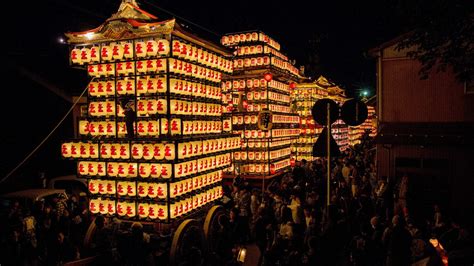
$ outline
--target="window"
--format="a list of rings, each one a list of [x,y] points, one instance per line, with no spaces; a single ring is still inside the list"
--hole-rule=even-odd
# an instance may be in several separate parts
[[[474,80],[470,80],[472,81],[465,82],[465,94],[474,94]]]

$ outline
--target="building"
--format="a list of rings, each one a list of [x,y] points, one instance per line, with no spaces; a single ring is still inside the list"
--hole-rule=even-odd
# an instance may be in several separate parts
[[[446,209],[457,210],[474,209],[474,199],[472,191],[474,184],[472,167],[474,163],[474,94],[471,87],[456,80],[451,70],[438,73],[433,72],[427,80],[421,80],[418,74],[421,66],[419,62],[406,56],[410,49],[397,51],[396,46],[403,36],[376,47],[369,52],[377,59],[377,103],[378,127],[376,164],[379,177],[386,176],[397,181],[404,174],[409,175],[414,203],[411,208],[411,214],[427,215],[432,212],[431,206],[435,203],[443,204]]]

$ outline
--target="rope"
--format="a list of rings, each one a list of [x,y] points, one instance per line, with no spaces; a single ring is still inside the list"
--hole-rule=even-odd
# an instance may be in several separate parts
[[[88,87],[86,86],[84,90],[61,120],[59,122],[47,136],[37,145],[35,149],[26,156],[19,164],[4,177],[0,180],[0,183],[2,183],[6,180],[15,172],[33,155],[49,138],[57,129],[71,112],[85,93],[86,92]]]

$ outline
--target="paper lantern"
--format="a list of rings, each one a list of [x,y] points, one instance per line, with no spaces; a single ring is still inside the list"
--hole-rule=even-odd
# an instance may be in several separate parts
[[[81,59],[81,50],[76,48],[75,48],[71,50],[70,59],[72,63],[76,64],[80,64],[82,62]]]
[[[125,182],[125,191],[127,196],[136,196],[136,186],[135,182]]]
[[[127,212],[127,203],[125,202],[117,202],[116,205],[116,213],[120,216],[125,216]]]
[[[168,207],[165,205],[155,205],[157,206],[157,210],[158,212],[157,216],[160,220],[164,220],[168,218]]]
[[[170,164],[161,164],[160,166],[161,168],[160,173],[160,177],[166,179],[171,178],[172,172],[172,165]]]
[[[90,56],[90,49],[85,47],[80,50],[80,56],[81,64],[88,63],[89,63],[91,59]]]
[[[66,143],[62,143],[61,148],[61,155],[65,158],[69,158],[73,155],[71,153],[72,143],[68,142]]]
[[[139,143],[133,143],[131,147],[131,155],[133,159],[138,160],[142,158],[143,156],[143,145]]]
[[[126,203],[126,216],[129,217],[135,217],[136,215],[136,206],[135,202],[129,202],[131,203]]]
[[[170,123],[171,135],[181,135],[182,133],[181,123],[181,119],[177,118],[173,118]]]
[[[127,143],[123,143],[118,145],[120,159],[129,159],[130,157],[130,145]]]
[[[99,213],[99,204],[100,200],[96,199],[91,199],[89,202],[89,210],[92,214],[96,214]]]
[[[166,160],[174,160],[175,158],[175,145],[171,143],[167,143],[169,144],[165,144],[164,149],[164,156]]]
[[[123,59],[124,55],[124,49],[122,45],[123,44],[117,43],[113,44],[112,45],[112,59],[116,60],[120,60]]]
[[[165,56],[169,54],[170,49],[170,45],[168,40],[164,39],[160,39],[159,41],[158,39],[158,54],[161,56]]]
[[[153,164],[148,164],[149,166],[149,176],[152,178],[156,178],[160,177],[160,174],[161,168],[160,164],[152,163]]]
[[[138,165],[138,175],[143,178],[147,178],[150,177],[151,171],[151,166],[150,164],[142,163]]]
[[[139,203],[138,206],[138,216],[143,219],[148,218],[149,214],[149,204],[147,203]]]
[[[146,46],[145,42],[135,42],[135,55],[138,57],[145,57],[147,54]]]
[[[123,57],[121,58],[132,59],[133,57],[133,50],[132,43],[126,42],[124,42],[120,44],[122,51],[118,51],[121,52]]]
[[[152,144],[143,144],[143,159],[148,160],[149,160],[153,159],[154,155],[154,145]]]
[[[167,67],[166,60],[168,59],[157,59],[155,60],[154,60],[156,67],[156,72],[165,72],[167,71]]]
[[[110,61],[112,58],[112,48],[110,46],[106,45],[102,45],[101,50],[101,57],[102,61]]]
[[[92,179],[91,178],[88,182],[88,189],[91,194],[97,194],[98,192],[98,180]]]
[[[97,46],[92,46],[89,51],[90,58],[90,62],[99,62],[100,60],[100,48]]]
[[[148,187],[149,183],[138,182],[137,187],[137,193],[139,197],[144,197],[148,196]]]
[[[98,193],[103,195],[106,194],[107,194],[107,189],[106,191],[107,185],[106,181],[102,180],[98,180],[96,181],[97,183],[98,189]]]
[[[119,177],[127,177],[128,163],[117,163],[116,168],[118,178]]]
[[[111,200],[105,200],[104,203],[106,207],[107,212],[105,213],[111,215],[115,214],[116,210],[115,205],[115,201]]]
[[[126,176],[129,178],[136,177],[138,176],[138,167],[137,163],[129,163],[129,164],[125,166],[127,166],[126,172],[127,172]]]
[[[147,40],[146,43],[146,55],[149,56],[156,56],[158,51],[158,42],[154,40]]]
[[[156,194],[158,198],[163,199],[167,197],[168,193],[167,188],[167,184],[165,183],[155,183],[156,185]]]

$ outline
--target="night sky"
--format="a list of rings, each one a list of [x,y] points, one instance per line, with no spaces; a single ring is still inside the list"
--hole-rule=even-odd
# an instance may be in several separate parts
[[[282,51],[296,61],[297,66],[310,64],[315,76],[324,75],[347,90],[349,96],[361,88],[375,90],[375,61],[366,54],[369,49],[410,29],[406,8],[397,1],[285,1],[283,5],[277,1],[214,1],[138,0],[140,7],[163,19],[172,18],[170,14],[160,10],[157,6],[189,21],[180,21],[202,37],[217,41],[223,33],[257,29],[261,30],[281,43]],[[45,0],[41,1],[9,1],[2,13],[7,16],[4,23],[3,44],[7,46],[7,70],[4,80],[1,110],[3,117],[1,141],[3,150],[0,168],[1,179],[22,160],[50,131],[68,110],[71,104],[41,85],[22,74],[20,70],[27,70],[49,84],[71,95],[78,94],[87,84],[86,72],[69,67],[67,46],[58,42],[63,32],[88,30],[96,27],[118,10],[119,0]],[[72,120],[70,116],[52,137],[9,181],[16,183],[30,182],[36,178],[39,171],[45,171],[47,178],[75,172],[74,163],[60,160],[60,141],[72,137]]]

